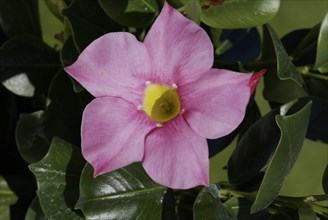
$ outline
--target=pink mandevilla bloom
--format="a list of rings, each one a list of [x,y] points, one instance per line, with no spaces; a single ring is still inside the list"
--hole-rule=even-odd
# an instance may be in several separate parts
[[[144,168],[150,177],[158,183],[173,188],[185,189],[201,185],[209,185],[209,166],[208,149],[206,138],[212,139],[227,135],[237,127],[243,119],[250,96],[264,71],[256,74],[244,74],[222,69],[211,69],[213,62],[213,46],[206,32],[193,22],[185,17],[165,2],[164,7],[145,38],[144,42],[139,42],[132,34],[124,32],[109,33],[93,41],[81,54],[76,62],[65,69],[68,73],[85,87],[95,98],[84,110],[81,128],[81,141],[82,153],[85,158],[93,167],[95,176],[109,172],[136,162],[142,162]]]

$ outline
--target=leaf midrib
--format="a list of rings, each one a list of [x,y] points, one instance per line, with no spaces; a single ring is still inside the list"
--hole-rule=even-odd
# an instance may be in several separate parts
[[[140,194],[148,192],[148,193],[150,192],[157,191],[161,191],[165,189],[167,187],[160,186],[149,189],[144,189],[136,191],[130,191],[119,194],[109,195],[99,197],[90,199],[86,199],[83,197],[80,198],[78,203],[79,205],[82,204],[89,202],[100,200],[109,200],[116,199],[122,197],[131,197],[136,195],[134,194]]]

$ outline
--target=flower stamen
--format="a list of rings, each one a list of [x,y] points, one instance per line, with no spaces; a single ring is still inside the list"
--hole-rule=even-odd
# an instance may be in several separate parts
[[[137,105],[137,110],[139,110],[139,111],[144,109],[143,105],[139,105],[141,104]]]
[[[171,86],[159,84],[148,84],[144,92],[144,96],[143,109],[150,118],[156,122],[161,124],[166,122],[176,117],[180,113],[181,109],[180,99],[178,94],[176,90],[177,86],[175,83]]]

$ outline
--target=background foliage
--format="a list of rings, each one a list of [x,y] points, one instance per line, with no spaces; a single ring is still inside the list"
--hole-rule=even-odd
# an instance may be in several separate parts
[[[116,31],[129,31],[142,40],[163,6],[161,0],[100,0],[31,0],[27,3],[23,0],[10,1],[0,0],[0,103],[0,219],[192,219],[328,219],[328,87],[328,1],[250,0],[170,0],[170,4],[204,28],[211,38],[215,49],[215,67],[245,72],[258,71],[264,68],[268,70],[248,105],[246,117],[241,125],[229,135],[215,140],[208,140],[211,161],[210,174],[212,185],[186,190],[176,190],[168,189],[153,182],[138,163],[93,179],[92,167],[85,162],[80,153],[80,129],[81,117],[84,107],[93,97],[63,71],[63,67],[73,63],[81,51],[96,38],[106,33]]]

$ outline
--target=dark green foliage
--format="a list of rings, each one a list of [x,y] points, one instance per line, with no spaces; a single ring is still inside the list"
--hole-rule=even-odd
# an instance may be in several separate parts
[[[303,142],[306,138],[324,145],[328,144],[328,103],[327,46],[328,14],[320,19],[324,20],[312,28],[294,30],[281,38],[268,23],[276,14],[280,6],[280,0],[194,0],[167,0],[170,4],[201,26],[211,38],[215,51],[214,67],[243,72],[255,72],[265,69],[263,94],[258,90],[250,99],[244,121],[230,135],[213,140],[208,140],[210,158],[218,154],[233,144],[234,150],[227,158],[228,180],[187,190],[168,189],[154,182],[138,162],[123,168],[95,177],[91,166],[83,158],[80,147],[80,129],[83,110],[93,97],[62,69],[73,63],[82,51],[94,40],[106,33],[122,31],[129,32],[142,40],[163,7],[163,0],[77,0],[47,1],[48,12],[38,6],[41,0],[0,0],[0,134],[0,219],[24,219],[28,220],[63,219],[237,219],[245,220],[280,219],[328,219],[328,160],[320,162],[326,166],[320,172],[314,166],[313,173],[319,172],[322,178],[318,181],[322,189],[321,195],[282,195],[281,190],[298,160],[302,150]],[[42,14],[58,18],[62,23],[62,47],[53,47],[43,40]],[[271,109],[266,112],[262,109],[262,104],[269,104]],[[216,170],[222,168],[212,163]],[[308,166],[312,166],[313,161],[308,161]],[[263,30],[257,27],[263,24]],[[310,146],[314,152],[316,146]],[[296,188],[300,183],[294,182]]]

